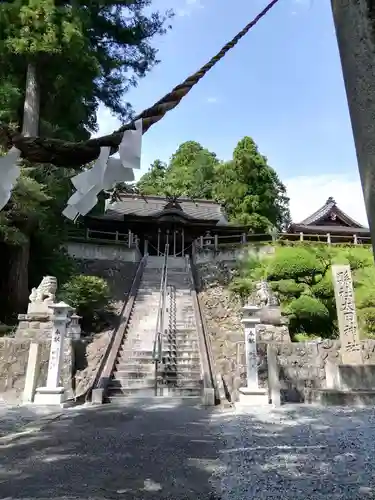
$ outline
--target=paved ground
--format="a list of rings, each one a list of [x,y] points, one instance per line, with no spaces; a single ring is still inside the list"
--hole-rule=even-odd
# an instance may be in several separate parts
[[[49,424],[39,432],[16,435],[0,443],[0,500],[42,500],[46,499],[69,500],[77,499],[94,500],[118,499],[125,500],[215,500],[288,499],[299,500],[350,500],[375,498],[375,411],[371,409],[328,409],[296,405],[275,409],[269,407],[248,412],[214,411],[183,405],[178,402],[164,406],[149,404],[118,407],[109,405],[89,409],[65,410],[62,417]]]
[[[186,406],[177,402],[176,406],[167,403],[163,406],[143,405],[120,407],[108,405],[98,408],[78,410],[66,410],[61,418],[48,425],[40,432],[13,438],[6,441],[0,454],[0,499],[114,499],[133,500],[144,499],[215,500],[210,482],[210,476],[219,453],[219,440],[210,434],[210,411],[196,407]]]

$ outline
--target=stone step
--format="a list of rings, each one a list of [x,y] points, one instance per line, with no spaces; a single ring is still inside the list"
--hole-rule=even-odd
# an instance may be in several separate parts
[[[184,374],[179,374],[178,376],[166,374],[160,374],[160,378],[165,381],[171,384],[177,384],[177,386],[183,385],[186,386],[195,385],[200,386],[202,383],[202,379],[201,374],[197,372],[193,372],[193,374],[188,373]]]
[[[121,398],[129,396],[136,396],[145,397],[147,396],[151,397],[155,396],[155,388],[144,388],[144,387],[139,389],[135,388],[128,389],[114,388],[108,388],[108,398],[111,403],[115,399]]]
[[[128,370],[136,370],[138,366],[140,369],[144,369],[145,371],[149,369],[148,367],[152,367],[154,371],[155,364],[154,360],[151,358],[147,359],[146,361],[146,359],[138,360],[133,359],[129,361],[120,359],[117,360],[115,366],[115,370],[119,371]]]
[[[375,406],[375,390],[347,390],[325,389],[311,389],[309,396],[309,402],[318,403],[327,406]]]
[[[179,344],[187,342],[191,342],[198,343],[199,341],[198,336],[196,333],[192,333],[189,335],[185,335],[187,334],[181,335],[165,335],[163,340],[166,342],[175,343],[175,344]]]
[[[168,395],[173,396],[200,396],[202,393],[202,388],[193,386],[194,387],[185,387],[181,388],[177,387],[169,387],[167,388],[168,392]]]
[[[131,379],[146,379],[151,377],[155,377],[155,365],[150,365],[151,368],[148,370],[143,366],[139,366],[139,370],[133,367],[129,369],[129,367],[120,370],[116,369],[113,374],[113,378],[124,379],[126,378]]]
[[[109,390],[118,388],[127,389],[137,389],[150,388],[154,387],[156,382],[155,377],[151,377],[142,379],[136,378],[137,379],[123,378],[118,378],[115,373],[114,376],[111,380],[108,387]]]
[[[181,340],[187,340],[191,339],[194,340],[198,340],[198,335],[196,329],[192,329],[189,331],[185,331],[181,332],[179,331],[175,331],[172,333],[167,333],[164,338],[167,340],[174,340],[172,339]]]
[[[188,357],[192,355],[192,353],[199,355],[199,349],[197,345],[191,344],[175,345],[177,344],[164,344],[164,349],[166,353],[172,355],[176,355]]]
[[[154,359],[151,358],[147,359],[141,359],[143,360],[135,359],[128,360],[118,359],[116,362],[115,367],[115,371],[127,373],[128,372],[136,372],[153,373],[155,370],[155,364]],[[201,364],[200,359],[196,359],[188,362],[177,359],[171,357],[170,361],[166,360],[166,370],[169,371],[175,370],[179,373],[200,373],[201,369]]]

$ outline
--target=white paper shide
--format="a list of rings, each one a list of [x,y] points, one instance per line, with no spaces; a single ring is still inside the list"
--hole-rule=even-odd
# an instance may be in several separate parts
[[[142,120],[135,121],[135,130],[128,130],[124,132],[122,140],[119,146],[119,154],[120,158],[110,158],[110,147],[102,147],[98,158],[92,168],[81,173],[71,179],[76,191],[70,198],[67,205],[63,213],[69,219],[74,220],[80,215],[85,215],[95,206],[98,201],[98,194],[103,190],[108,190],[114,187],[117,183],[133,181],[134,177],[133,169],[140,169],[142,137]]]
[[[0,211],[7,204],[10,198],[12,190],[20,174],[20,167],[18,163],[22,152],[15,147],[12,147],[4,157],[0,157]]]

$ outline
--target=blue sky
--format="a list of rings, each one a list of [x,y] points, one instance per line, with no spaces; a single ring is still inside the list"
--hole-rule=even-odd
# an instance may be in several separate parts
[[[323,204],[329,196],[334,196],[339,205],[360,222],[366,222],[343,80],[329,1],[320,0],[281,0],[251,31],[188,95],[179,106],[151,128],[144,136],[141,173],[147,170],[151,162],[157,158],[166,161],[183,141],[195,140],[216,153],[222,159],[229,159],[237,142],[245,135],[251,135],[287,187],[291,202],[292,215],[295,220],[303,218]],[[267,0],[236,0],[230,10],[226,0],[154,0],[154,9],[164,9],[172,6],[177,14],[173,21],[173,29],[166,35],[154,41],[162,62],[126,96],[137,112],[148,107],[196,70],[209,59],[267,4]],[[101,109],[98,116],[101,133],[111,132],[119,123],[106,110]]]

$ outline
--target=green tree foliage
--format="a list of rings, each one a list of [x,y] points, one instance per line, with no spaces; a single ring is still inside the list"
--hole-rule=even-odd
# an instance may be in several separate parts
[[[215,176],[215,168],[219,162],[215,154],[205,149],[198,143],[194,141],[189,141],[182,144],[173,155],[168,165],[158,160],[153,163],[149,171],[142,177],[138,183],[138,187],[144,194],[165,195],[173,195],[181,197],[188,197],[198,199],[213,199],[213,188]]]
[[[96,330],[102,325],[107,313],[111,311],[110,294],[109,288],[107,283],[104,279],[94,276],[76,275],[64,284],[59,291],[59,298],[63,300],[76,309],[78,315],[82,316],[82,327],[85,331]]]
[[[320,337],[334,338],[338,335],[336,309],[331,268],[331,264],[350,264],[352,270],[356,304],[359,326],[363,336],[375,336],[375,274],[371,249],[363,247],[328,246],[324,244],[296,244],[291,246],[276,246],[274,255],[265,259],[256,259],[252,257],[246,265],[241,267],[241,275],[232,282],[230,286],[233,292],[241,296],[244,301],[253,290],[255,283],[261,279],[267,279],[280,300],[284,313],[290,318],[290,331],[295,339],[301,339]]]
[[[159,160],[155,160],[152,164],[149,171],[145,174],[142,177],[138,183],[138,187],[141,192],[148,195],[158,195],[163,192],[165,180],[166,168],[166,164]]]
[[[153,37],[164,33],[171,13],[150,12],[151,0],[125,0],[98,2],[79,0],[72,2],[65,0],[16,0],[0,2],[0,120],[25,132],[24,103],[32,105],[33,131],[39,127],[39,135],[71,140],[85,140],[97,129],[96,112],[101,102],[125,122],[133,112],[124,98],[127,91],[157,63],[156,51],[152,46]],[[54,274],[62,284],[75,271],[71,259],[61,250],[70,224],[60,215],[72,190],[69,179],[73,174],[73,170],[25,165],[22,176],[9,203],[0,214],[0,249],[4,264],[0,279],[1,295],[0,318],[4,319],[8,312],[20,313],[26,305],[30,286],[36,286],[44,274]]]
[[[229,162],[221,163],[216,173],[218,179],[215,188],[215,195],[217,199],[222,199],[230,219],[234,222],[251,226],[255,232],[261,233],[269,230],[273,227],[281,229],[287,226],[291,220],[288,206],[289,200],[286,196],[286,189],[279,179],[275,171],[268,165],[266,157],[260,154],[254,141],[249,137],[244,137],[237,145],[233,154],[233,159]]]
[[[228,162],[223,162],[218,159],[215,153],[211,152],[195,141],[189,141],[182,144],[172,156],[167,167],[158,160],[152,165],[150,171],[141,178],[138,184],[139,189],[146,194],[185,196],[195,199],[211,199],[221,202],[224,206],[231,222],[249,226],[254,233],[263,233],[273,228],[282,229],[288,225],[290,218],[285,188],[279,179],[276,173],[267,163],[267,159],[259,153],[257,147],[251,138],[245,137],[238,144],[234,151],[232,160]]]
[[[8,105],[1,108],[4,117],[19,124],[21,120],[20,111],[23,107],[25,92],[25,77],[28,64],[32,61],[37,68],[40,93],[43,97],[41,104],[41,132],[52,133],[60,137],[69,135],[73,139],[96,130],[96,113],[98,105],[101,101],[122,120],[128,119],[131,108],[123,99],[125,93],[158,62],[151,41],[155,35],[164,33],[167,20],[171,17],[171,12],[159,13],[147,13],[152,0],[124,0],[97,2],[80,0],[76,2],[48,0],[18,0],[10,2],[0,2],[0,31],[3,35],[0,42],[0,71],[1,81],[0,102]]]

